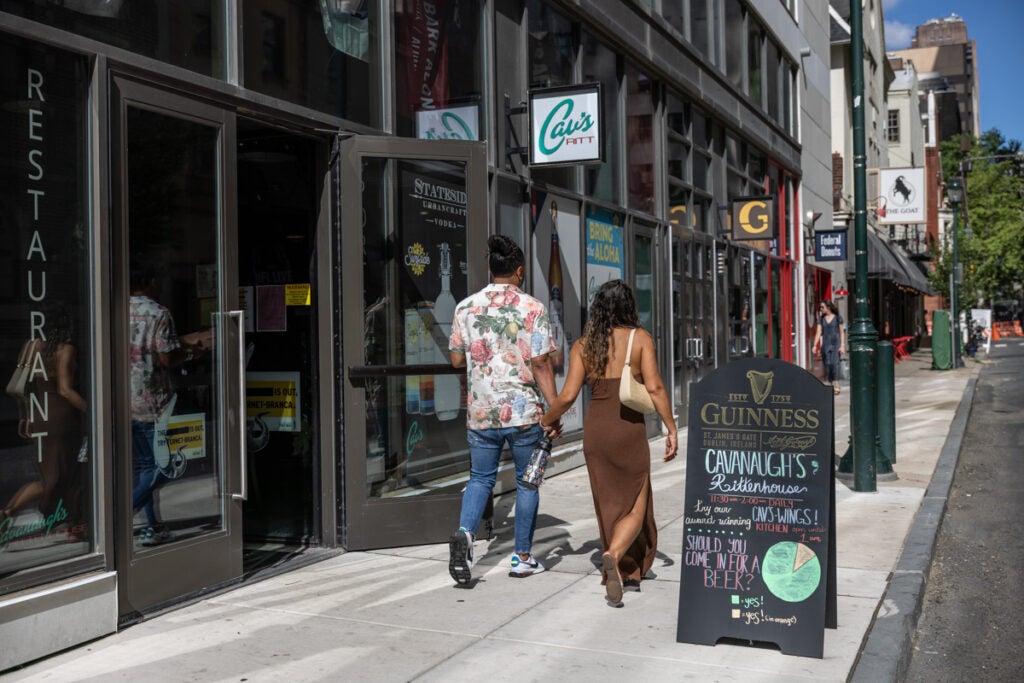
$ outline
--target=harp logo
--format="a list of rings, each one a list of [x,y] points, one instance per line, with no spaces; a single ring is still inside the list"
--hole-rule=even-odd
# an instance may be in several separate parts
[[[772,372],[761,372],[753,370],[748,370],[746,376],[750,383],[752,396],[756,404],[760,405],[764,403],[771,391],[774,373]]]

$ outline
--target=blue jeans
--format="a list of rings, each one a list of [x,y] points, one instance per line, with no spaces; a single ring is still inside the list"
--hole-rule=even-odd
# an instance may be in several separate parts
[[[155,423],[133,421],[132,425],[133,503],[133,510],[137,511],[144,506],[148,525],[154,527],[158,524],[153,503],[153,494],[156,489],[167,480],[157,467],[153,450],[153,442],[155,431]]]
[[[492,495],[502,449],[507,440],[513,457],[517,487],[514,524],[515,534],[514,552],[525,554],[530,552],[535,529],[539,500],[539,492],[523,485],[521,479],[534,448],[540,440],[544,430],[536,423],[532,425],[480,430],[468,430],[467,438],[470,449],[471,467],[470,478],[463,495],[460,520],[460,526],[475,534],[488,500]]]

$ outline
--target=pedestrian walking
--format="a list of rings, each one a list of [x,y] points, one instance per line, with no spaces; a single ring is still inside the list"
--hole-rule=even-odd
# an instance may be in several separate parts
[[[470,478],[463,495],[459,529],[450,535],[450,574],[458,585],[471,583],[475,534],[494,488],[501,451],[507,442],[512,453],[517,484],[514,529],[514,551],[510,559],[510,576],[524,578],[544,571],[544,566],[531,553],[539,500],[538,491],[521,482],[532,452],[545,432],[539,423],[547,404],[557,396],[550,356],[554,350],[547,307],[521,289],[524,280],[525,260],[521,248],[507,236],[495,235],[488,239],[488,265],[493,282],[457,304],[448,346],[453,367],[467,367],[467,436],[471,461]],[[551,436],[560,433],[560,425],[547,430]]]
[[[541,425],[556,425],[562,415],[574,402],[585,381],[591,386],[591,398],[584,420],[583,446],[602,545],[602,580],[609,606],[621,607],[624,587],[639,590],[640,582],[651,568],[657,549],[657,536],[650,479],[650,452],[644,415],[620,403],[619,385],[625,373],[637,367],[656,410],[667,429],[665,461],[673,460],[677,451],[677,431],[670,404],[657,364],[655,348],[651,335],[641,328],[632,289],[623,280],[614,280],[601,285],[594,297],[582,337],[572,346],[568,374],[562,390],[542,419]]]
[[[814,352],[820,352],[825,373],[825,383],[831,383],[836,396],[840,393],[839,382],[839,367],[841,355],[846,345],[846,333],[843,320],[834,302],[830,301],[823,301],[819,306],[819,310],[814,341],[812,345]]]

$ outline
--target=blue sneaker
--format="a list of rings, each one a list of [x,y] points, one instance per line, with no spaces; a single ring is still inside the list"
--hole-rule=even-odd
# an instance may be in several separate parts
[[[510,577],[523,578],[545,571],[545,567],[531,555],[525,560],[521,559],[517,553],[513,553],[510,562],[511,568],[509,574]]]
[[[450,574],[457,584],[462,585],[468,584],[472,578],[471,572],[474,560],[472,533],[461,527],[458,531],[452,533],[449,540],[450,557],[449,568]]]

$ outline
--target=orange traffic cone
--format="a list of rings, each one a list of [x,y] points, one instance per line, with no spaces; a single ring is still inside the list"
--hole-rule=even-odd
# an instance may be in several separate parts
[[[995,342],[996,341],[1000,339],[1000,335],[998,325],[993,325],[992,330],[992,338]]]

